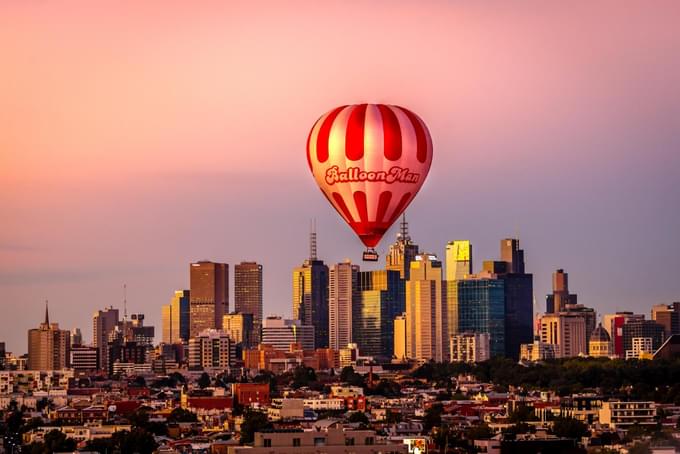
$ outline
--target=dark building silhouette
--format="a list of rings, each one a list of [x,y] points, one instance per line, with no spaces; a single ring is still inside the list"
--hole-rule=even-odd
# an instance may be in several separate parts
[[[263,311],[263,269],[262,265],[254,262],[243,262],[234,266],[234,274],[235,278],[234,287],[234,294],[235,312],[246,314],[252,314],[253,331],[254,341],[259,343],[262,323]]]
[[[563,312],[568,304],[577,305],[577,294],[569,294],[568,283],[568,274],[562,269],[558,269],[553,275],[553,293],[546,296],[546,313],[556,313]]]
[[[190,264],[190,337],[195,337],[202,331],[206,329],[220,328],[222,324],[222,319],[224,315],[229,313],[229,301],[228,297],[229,289],[229,264],[200,261]]]
[[[329,342],[329,313],[328,298],[329,270],[322,260],[317,259],[316,238],[316,232],[312,229],[310,236],[310,249],[309,258],[299,267],[293,269],[293,318],[301,321],[303,325],[314,325],[315,348],[328,348]]]

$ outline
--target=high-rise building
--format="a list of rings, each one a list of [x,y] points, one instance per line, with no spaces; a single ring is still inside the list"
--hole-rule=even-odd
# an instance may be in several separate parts
[[[393,355],[394,339],[394,319],[405,311],[405,293],[404,282],[400,277],[400,273],[395,270],[377,270],[379,271],[358,272],[359,299],[354,302],[352,310],[352,332],[353,340],[358,346],[363,355],[390,359]]]
[[[652,306],[651,315],[652,320],[662,325],[664,329],[666,337],[675,334],[680,334],[680,302],[675,302],[670,305],[662,304]]]
[[[482,362],[490,359],[490,335],[487,333],[462,333],[451,336],[450,342],[450,358],[451,362]]]
[[[663,343],[665,339],[664,326],[652,320],[629,320],[622,327],[624,353],[633,349],[633,338],[652,338],[652,352],[656,351]]]
[[[271,346],[280,351],[290,351],[291,344],[299,344],[303,350],[314,350],[314,331],[315,327],[311,325],[303,325],[300,320],[286,320],[279,317],[268,317],[263,321],[262,336],[262,344]]]
[[[190,305],[190,294],[189,290],[177,290],[168,305],[162,305],[162,341],[166,344],[174,344],[188,341],[189,337]]]
[[[140,345],[151,347],[154,343],[155,333],[155,327],[144,324],[145,315],[141,313],[134,313],[130,315],[130,319],[125,318],[119,327],[123,335],[123,341],[128,342],[135,342]]]
[[[577,294],[569,294],[568,281],[568,273],[565,273],[563,269],[557,269],[553,276],[552,281],[553,293],[546,296],[546,313],[558,313],[564,311],[568,304],[575,305],[577,304]]]
[[[506,337],[505,294],[505,280],[497,278],[494,274],[469,276],[466,280],[457,281],[458,303],[458,312],[459,332],[482,333],[490,335],[490,346],[489,350],[491,356],[503,356],[505,352]]]
[[[621,358],[625,358],[625,353],[623,335],[623,326],[630,321],[639,321],[644,320],[644,315],[624,311],[611,314],[604,314],[602,322],[603,326],[608,332],[610,336],[612,344],[612,355]]]
[[[597,315],[596,311],[592,308],[587,307],[581,304],[567,304],[564,312],[572,314],[576,314],[582,316],[584,319],[585,323],[586,341],[586,345],[589,346],[590,339],[591,335],[595,329],[597,324]]]
[[[316,234],[313,229],[310,235],[310,249],[309,258],[303,262],[302,266],[293,269],[293,318],[301,321],[302,325],[313,325],[315,329],[315,348],[327,348],[329,344],[329,315],[328,298],[329,270],[322,260],[317,259]]]
[[[573,357],[587,354],[587,348],[585,328],[585,318],[578,314],[562,312],[557,314],[547,313],[541,317],[541,329],[540,338],[541,342],[556,345],[558,357],[563,358]]]
[[[611,339],[608,332],[600,323],[591,334],[588,344],[589,355],[593,357],[610,357],[613,353]]]
[[[446,280],[449,281],[462,280],[468,275],[472,274],[472,246],[470,240],[455,240],[447,243],[445,252]]]
[[[70,357],[70,364],[76,373],[91,373],[96,371],[98,366],[98,350],[96,347],[79,345],[74,344],[71,348]]]
[[[28,357],[27,370],[58,370],[69,367],[70,363],[70,331],[59,329],[58,323],[50,323],[48,308],[46,302],[45,311],[45,321],[41,323],[37,329],[32,329],[28,331]]]
[[[98,350],[99,369],[104,371],[109,370],[108,363],[109,354],[108,353],[108,347],[109,337],[119,324],[119,310],[112,307],[96,312],[93,317],[93,344]]]
[[[447,322],[448,330],[448,337],[458,334],[458,296],[457,281],[462,280],[472,274],[472,246],[469,240],[455,240],[447,243],[445,254],[446,266],[445,270],[446,280],[444,284],[446,288],[444,292],[448,318]]]
[[[525,273],[524,255],[524,251],[519,248],[519,239],[511,238],[507,238],[500,241],[501,253],[501,261],[508,263],[508,273],[523,274]]]
[[[435,255],[424,253],[416,256],[410,266],[409,278],[406,284],[406,345],[408,358],[422,362],[433,360],[440,362],[448,359],[449,340],[447,322],[448,321],[445,304],[442,267],[441,263]]]
[[[352,342],[352,313],[353,305],[359,300],[358,281],[359,265],[352,265],[349,260],[333,265],[329,271],[329,346],[331,349],[338,350],[345,347]]]
[[[254,333],[254,318],[252,313],[237,313],[226,314],[223,318],[222,330],[227,333],[235,344],[240,348],[248,348],[255,347],[259,341],[259,334],[257,337]]]
[[[229,310],[228,294],[229,290],[229,269],[228,264],[205,261],[190,263],[190,337],[194,337],[206,329],[213,329],[221,326],[223,317]]]
[[[389,246],[388,252],[386,256],[386,269],[400,271],[400,278],[408,281],[410,272],[410,264],[415,258],[419,251],[418,245],[412,242],[408,232],[408,225],[404,214],[400,227],[400,231],[397,235],[397,241]]]
[[[221,330],[212,329],[208,329],[203,331],[189,340],[188,366],[192,369],[218,369],[222,370],[230,368],[233,364],[235,360],[235,346],[228,334]]]
[[[242,262],[234,266],[234,273],[235,279],[234,292],[235,312],[246,314],[252,314],[253,318],[253,330],[252,335],[256,338],[255,340],[259,342],[263,313],[263,269],[262,265],[255,262]]]
[[[406,317],[405,313],[395,317],[394,322],[394,347],[393,351],[394,357],[398,360],[403,360],[407,358],[406,347]]]
[[[71,330],[70,343],[71,341],[71,346],[77,345],[81,345],[83,344],[83,340],[82,333],[80,329],[81,328],[74,328]]]

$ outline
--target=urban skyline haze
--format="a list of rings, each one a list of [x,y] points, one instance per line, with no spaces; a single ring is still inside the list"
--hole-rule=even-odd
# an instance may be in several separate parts
[[[62,5],[40,2],[6,2],[0,5],[0,100],[0,201],[4,214],[0,231],[0,339],[17,355],[27,351],[26,333],[43,319],[45,299],[50,300],[50,319],[65,329],[79,327],[90,343],[93,312],[111,305],[121,310],[125,283],[129,313],[144,313],[160,339],[161,306],[169,303],[176,290],[189,288],[188,264],[205,259],[231,265],[250,260],[263,265],[264,314],[291,316],[292,270],[308,258],[309,219],[316,218],[319,256],[328,266],[349,258],[364,270],[379,269],[399,227],[395,224],[378,247],[380,262],[370,265],[361,262],[362,245],[319,192],[304,158],[307,133],[319,115],[340,104],[382,101],[414,109],[429,126],[435,148],[431,174],[407,212],[411,238],[442,261],[447,241],[471,240],[475,273],[484,260],[498,259],[498,240],[518,236],[525,252],[526,272],[533,273],[536,310],[543,313],[553,271],[562,267],[569,275],[569,286],[582,303],[604,313],[625,310],[647,313],[652,305],[680,300],[680,282],[676,276],[680,258],[680,191],[676,188],[680,175],[680,78],[679,3],[605,2],[579,4],[432,2],[427,9],[408,2],[366,2],[361,9],[344,7],[343,2],[300,2],[295,8],[276,2],[260,5],[209,2],[198,5],[134,2],[93,4],[85,1]]]

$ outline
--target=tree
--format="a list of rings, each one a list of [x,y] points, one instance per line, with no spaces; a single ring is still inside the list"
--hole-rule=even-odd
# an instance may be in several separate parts
[[[88,441],[85,450],[99,452],[100,454],[123,453],[152,454],[158,446],[154,439],[153,435],[143,429],[135,429],[131,432],[125,431],[115,432],[109,439],[96,439]]]
[[[348,419],[349,424],[350,423],[362,423],[367,425],[369,424],[369,420],[365,413],[361,411],[356,411],[351,414]]]
[[[425,411],[425,414],[423,420],[423,432],[425,435],[429,433],[433,427],[437,427],[441,425],[441,416],[443,412],[443,405],[438,403],[433,405]]]
[[[484,423],[468,428],[465,434],[466,438],[470,440],[490,439],[494,435],[488,424]]]
[[[266,414],[262,412],[250,409],[246,411],[241,427],[240,436],[241,434],[240,442],[241,444],[252,443],[254,439],[254,433],[259,430],[272,428],[272,426]]]
[[[517,423],[529,421],[534,421],[538,420],[534,412],[533,408],[523,404],[519,404],[508,416],[508,421],[511,423]]]
[[[196,414],[188,410],[179,407],[174,409],[173,409],[171,413],[166,420],[169,422],[197,422],[198,420]]]
[[[315,382],[317,379],[316,374],[313,368],[303,366],[299,366],[294,369],[293,374],[293,378],[291,386],[292,388],[297,389],[304,386],[309,386],[309,384]]]
[[[568,417],[557,417],[553,423],[551,431],[556,436],[564,438],[580,439],[582,437],[586,436],[590,433],[586,424],[574,418]]]
[[[62,452],[74,451],[76,447],[75,440],[66,438],[66,435],[59,430],[52,430],[44,436],[45,453]]]
[[[342,369],[340,377],[342,381],[346,383],[351,386],[355,386],[365,388],[365,383],[364,378],[362,375],[355,372],[352,366],[347,366]]]
[[[204,389],[211,385],[211,379],[209,375],[205,372],[203,372],[199,378],[198,381],[198,386],[202,389]]]

